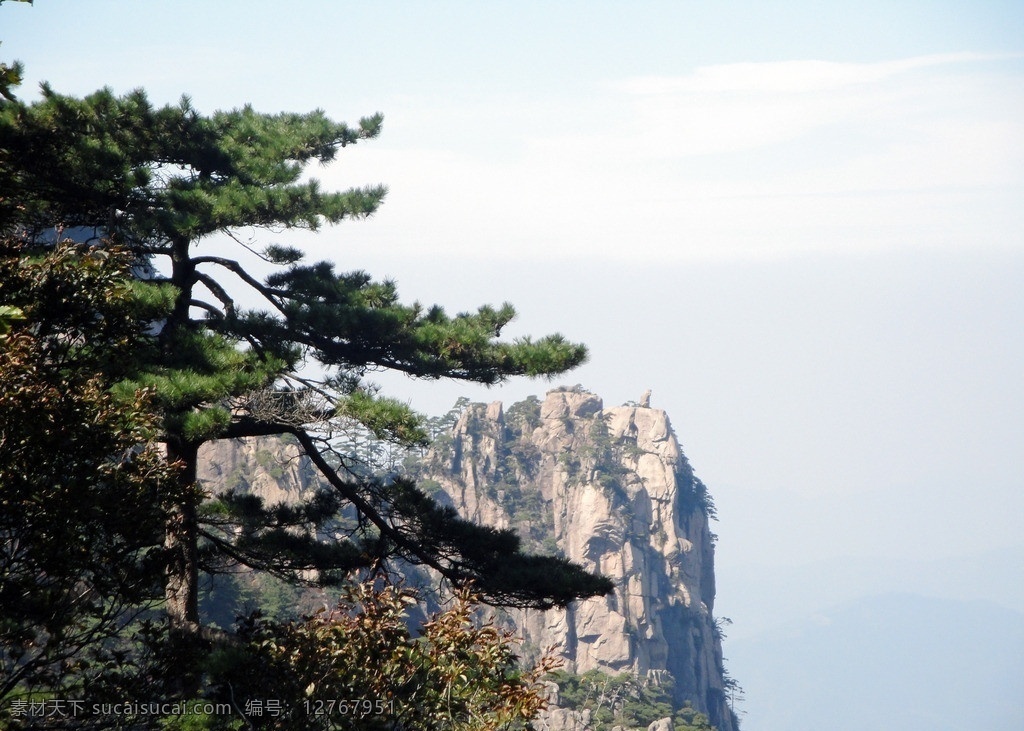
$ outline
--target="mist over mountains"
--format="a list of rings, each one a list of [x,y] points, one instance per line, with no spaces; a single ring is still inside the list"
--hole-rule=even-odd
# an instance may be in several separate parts
[[[925,598],[960,601],[981,600],[1024,614],[1024,544],[998,549],[918,561],[902,557],[842,557],[811,561],[797,565],[758,562],[722,563],[717,568],[720,590],[720,605],[733,622],[729,635],[733,641],[759,635],[803,615],[872,596],[891,593],[915,594]]]
[[[690,644],[680,627],[712,607],[716,588],[723,598],[715,614],[723,620],[725,668],[744,691],[735,706],[744,728],[766,731],[837,730],[873,728],[925,731],[968,728],[1017,731],[1024,726],[1024,642],[1024,544],[975,552],[961,549],[951,537],[928,560],[894,556],[831,557],[795,565],[770,560],[735,562],[711,570],[712,541],[698,504],[669,519],[658,512],[682,509],[692,477],[663,411],[633,406],[603,408],[598,396],[570,389],[510,406],[507,414],[499,403],[470,405],[437,440],[423,476],[424,484],[474,520],[517,528],[536,550],[558,550],[619,577],[620,595],[609,603],[597,599],[565,616],[556,612],[517,618],[518,630],[538,646],[561,641],[575,669],[656,671],[672,656],[678,677],[696,696],[714,696],[721,672],[714,638]],[[224,445],[224,450],[208,458],[206,478],[218,484],[240,484],[272,501],[315,486],[296,459],[272,458],[272,444]],[[743,529],[724,520],[713,525],[727,534]],[[664,548],[674,531],[681,550]],[[691,610],[666,611],[673,602]],[[581,721],[568,715],[563,726]]]
[[[725,642],[730,669],[743,681],[747,696],[742,711],[749,727],[762,731],[850,731],[872,728],[906,731],[950,731],[967,728],[994,731],[1016,731],[1024,727],[1024,614],[986,600],[960,600],[901,593],[856,598],[832,607],[797,616],[784,623],[751,636]]]

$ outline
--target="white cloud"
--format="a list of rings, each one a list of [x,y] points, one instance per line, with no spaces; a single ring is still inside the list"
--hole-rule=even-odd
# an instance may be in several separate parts
[[[841,250],[911,246],[972,247],[983,241],[1024,245],[1024,219],[1011,202],[1024,186],[1024,83],[1013,69],[989,67],[992,57],[957,54],[871,64],[838,64],[809,61],[708,67],[676,80],[633,80],[603,88],[595,97],[487,101],[481,98],[452,108],[446,116],[429,104],[418,117],[416,104],[407,103],[398,122],[434,144],[381,150],[387,139],[359,151],[345,176],[349,182],[387,180],[393,192],[370,230],[375,244],[403,250],[514,258],[573,257],[659,260],[770,257],[817,249]],[[463,145],[452,129],[472,128],[482,119],[492,146],[477,134],[471,145]]]
[[[689,93],[727,93],[734,92],[777,93],[802,93],[827,91],[851,86],[875,83],[896,75],[918,69],[961,63],[1015,58],[1016,56],[964,53],[931,55],[892,61],[869,63],[847,63],[813,60],[797,60],[777,62],[723,64],[698,68],[691,74],[679,77],[659,76],[638,77],[614,84],[615,88],[630,94],[643,95],[655,95]]]
[[[847,64],[813,61],[732,64],[701,68],[682,78],[638,78],[614,84],[606,103],[614,112],[608,117],[620,120],[612,127],[581,136],[571,132],[536,141],[539,154],[587,155],[638,160],[743,152],[798,139],[824,127],[835,126],[877,138],[873,141],[883,144],[965,115],[976,118],[988,112],[1020,126],[1019,112],[1024,95],[1019,75],[1008,82],[1001,99],[984,72],[971,69],[971,64],[1000,58],[961,53],[870,64]]]

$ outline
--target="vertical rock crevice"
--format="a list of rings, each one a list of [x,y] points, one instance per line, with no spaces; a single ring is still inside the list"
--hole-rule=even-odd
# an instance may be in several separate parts
[[[706,488],[687,463],[665,411],[642,405],[606,407],[597,395],[578,389],[550,391],[543,400],[532,398],[505,408],[500,402],[467,405],[452,428],[420,461],[417,478],[438,488],[434,498],[457,509],[463,517],[483,524],[518,530],[527,551],[561,555],[613,579],[615,593],[547,611],[509,610],[494,613],[522,642],[522,653],[529,661],[551,646],[565,659],[565,670],[581,674],[594,669],[613,674],[629,672],[658,685],[671,676],[676,707],[687,702],[706,715],[720,731],[735,731],[739,725],[727,702],[727,682],[719,633],[713,616],[715,591],[713,535],[708,525],[715,512]],[[262,497],[267,505],[314,493],[320,484],[295,445],[271,439],[251,439],[236,443],[220,442],[203,447],[198,478],[215,490],[236,489]],[[550,717],[550,728],[585,728],[581,715],[561,710]]]
[[[523,642],[524,655],[554,646],[565,660],[567,670],[578,673],[596,669],[615,674],[628,671],[656,682],[668,672],[673,678],[676,704],[687,702],[708,715],[720,731],[735,731],[736,719],[726,702],[726,681],[720,638],[714,619],[714,543],[707,521],[715,514],[705,486],[694,476],[663,410],[634,405],[605,408],[599,396],[579,389],[550,391],[542,402],[533,400],[504,409],[502,403],[468,405],[442,449],[429,453],[421,475],[437,482],[460,514],[485,524],[518,529],[528,550],[559,553],[614,580],[615,595],[578,602],[566,610],[505,612],[503,616]]]

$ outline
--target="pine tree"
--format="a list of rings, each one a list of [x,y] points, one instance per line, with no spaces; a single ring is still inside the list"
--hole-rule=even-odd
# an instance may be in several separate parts
[[[523,555],[515,533],[476,526],[433,502],[408,479],[374,479],[352,468],[350,456],[333,449],[328,438],[333,420],[356,422],[380,438],[411,446],[426,439],[421,418],[400,402],[380,396],[366,378],[368,372],[386,368],[424,379],[451,378],[493,385],[515,375],[552,376],[582,363],[586,349],[559,336],[500,341],[501,331],[516,313],[509,304],[451,316],[439,307],[401,304],[394,282],[374,280],[364,272],[339,273],[329,262],[305,263],[301,250],[274,244],[259,253],[278,270],[261,281],[240,260],[208,251],[214,234],[225,234],[250,251],[239,230],[311,229],[374,214],[386,194],[381,185],[328,193],[302,175],[311,162],[329,163],[343,147],[376,138],[383,122],[379,113],[351,126],[329,120],[324,113],[267,115],[246,108],[203,116],[184,97],[180,104],[155,108],[140,90],[120,97],[105,89],[80,99],[61,95],[44,85],[41,100],[32,104],[0,99],[0,231],[32,243],[42,242],[53,229],[87,231],[96,245],[111,241],[157,269],[147,286],[167,301],[166,314],[139,336],[113,393],[125,400],[142,390],[152,393],[169,462],[179,464],[177,498],[163,507],[163,547],[166,607],[175,635],[194,644],[201,636],[197,601],[199,574],[245,566],[293,580],[315,576],[320,583],[340,582],[349,571],[397,558],[430,567],[457,586],[471,582],[488,603],[545,608],[610,591],[610,583],[562,559]],[[198,449],[209,440],[291,434],[331,488],[309,504],[287,508],[232,494],[210,499],[196,484]],[[360,519],[345,541],[326,542],[316,538],[345,505],[354,508]],[[312,361],[327,374],[319,377],[302,366]]]

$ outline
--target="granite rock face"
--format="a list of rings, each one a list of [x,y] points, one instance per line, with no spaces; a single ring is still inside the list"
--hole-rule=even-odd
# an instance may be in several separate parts
[[[612,595],[578,602],[563,610],[504,612],[502,618],[522,640],[526,656],[553,646],[565,658],[565,669],[579,674],[596,668],[613,674],[628,671],[654,682],[671,674],[676,703],[688,702],[707,715],[720,731],[732,731],[738,724],[727,703],[721,644],[713,615],[715,591],[713,538],[707,523],[714,510],[704,485],[694,476],[663,410],[634,405],[605,408],[599,396],[578,389],[550,391],[544,400],[531,399],[504,410],[502,403],[468,405],[450,434],[438,440],[424,462],[421,481],[441,501],[450,503],[465,517],[484,524],[517,529],[531,551],[557,553],[613,579],[616,588]]]
[[[599,396],[578,389],[549,391],[544,400],[532,398],[505,408],[500,402],[467,405],[452,428],[440,434],[417,468],[420,487],[474,522],[517,530],[527,551],[560,555],[611,578],[616,587],[612,595],[576,602],[566,609],[497,611],[496,618],[522,639],[522,653],[529,661],[551,647],[565,659],[564,670],[580,674],[594,669],[613,674],[629,672],[648,682],[661,683],[672,677],[675,706],[687,703],[708,716],[719,731],[735,731],[739,724],[729,708],[720,637],[713,614],[715,591],[713,538],[708,523],[714,509],[705,487],[693,474],[664,411],[639,404],[605,408]],[[322,487],[314,469],[295,444],[269,438],[215,442],[203,448],[199,478],[212,490],[236,489],[260,496],[268,504],[302,500]],[[584,731],[592,727],[590,712],[553,707],[534,724],[549,731]],[[668,721],[651,724],[660,730]]]
[[[297,444],[275,436],[269,436],[234,440],[219,440],[206,443],[200,449],[197,478],[215,492],[236,490],[257,496],[267,504],[289,503],[308,498],[322,487],[317,473],[307,458],[303,456]]]

